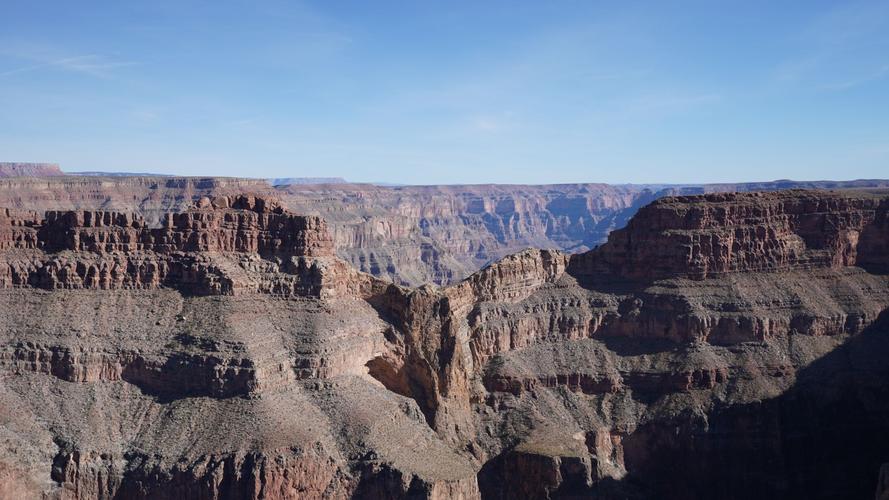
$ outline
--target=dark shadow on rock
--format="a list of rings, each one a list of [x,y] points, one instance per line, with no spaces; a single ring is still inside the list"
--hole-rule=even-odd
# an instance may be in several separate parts
[[[630,473],[625,480],[642,483],[658,498],[690,499],[801,498],[807,499],[872,498],[881,464],[889,460],[889,313],[884,312],[875,324],[843,345],[798,372],[797,381],[790,390],[776,398],[716,410],[700,421],[689,419],[653,423],[640,428],[624,440],[626,466]]]
[[[649,338],[630,338],[623,336],[616,336],[603,335],[595,338],[602,342],[608,349],[621,356],[637,356],[641,355],[677,351],[681,351],[687,347],[687,344],[681,344],[667,339]]]
[[[624,460],[628,474],[621,479],[603,479],[579,492],[575,484],[570,491],[560,488],[546,492],[549,498],[668,499],[870,499],[874,496],[881,464],[889,461],[889,311],[884,311],[874,324],[836,349],[798,371],[796,383],[781,396],[747,404],[723,406],[705,415],[685,415],[644,425],[623,439]],[[515,467],[508,466],[508,450],[484,465],[477,476],[483,499],[513,498],[523,480]],[[611,348],[628,351],[612,342]]]

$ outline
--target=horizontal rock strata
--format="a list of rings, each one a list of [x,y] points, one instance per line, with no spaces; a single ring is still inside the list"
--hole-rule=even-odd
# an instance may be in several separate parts
[[[573,256],[554,250],[526,250],[510,255],[447,287],[406,288],[358,271],[336,256],[336,241],[320,217],[294,215],[270,198],[243,195],[199,199],[187,210],[148,221],[141,216],[112,211],[34,212],[0,209],[0,423],[0,494],[83,499],[196,497],[201,498],[857,498],[885,489],[879,467],[889,461],[889,274],[887,270],[887,193],[792,191],[674,197],[656,201],[599,247]],[[478,211],[509,209],[479,202]]]
[[[603,243],[612,230],[622,227],[642,207],[656,199],[670,195],[741,191],[772,191],[796,188],[860,190],[889,187],[889,181],[881,180],[800,182],[786,181],[740,184],[686,185],[617,185],[595,184],[529,185],[399,186],[379,186],[370,184],[326,183],[271,185],[259,179],[166,177],[130,175],[81,175],[0,178],[0,207],[42,211],[98,210],[137,213],[155,226],[167,213],[184,211],[204,196],[214,197],[250,193],[279,198],[288,209],[296,213],[320,216],[327,221],[337,255],[359,270],[406,285],[453,284],[494,261],[528,247],[554,249],[572,253],[583,252]]]

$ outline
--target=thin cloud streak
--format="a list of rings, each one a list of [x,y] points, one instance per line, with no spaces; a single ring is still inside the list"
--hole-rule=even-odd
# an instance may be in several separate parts
[[[839,91],[846,90],[875,81],[879,80],[889,74],[889,64],[883,66],[871,74],[860,77],[861,78],[851,79],[846,81],[824,84],[818,87],[820,90],[835,91]]]
[[[722,95],[715,93],[699,93],[701,94],[653,95],[647,95],[631,100],[627,107],[628,111],[639,112],[681,112],[699,106],[716,103],[722,101]]]
[[[108,78],[112,77],[112,70],[137,65],[133,62],[121,62],[107,61],[103,56],[95,54],[89,54],[42,61],[34,64],[8,70],[0,73],[0,77],[4,77],[28,73],[45,69],[55,69],[83,74],[98,78]]]

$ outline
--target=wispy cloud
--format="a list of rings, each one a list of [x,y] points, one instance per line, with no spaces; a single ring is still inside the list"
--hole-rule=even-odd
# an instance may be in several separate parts
[[[885,50],[887,42],[885,34],[889,24],[889,5],[884,2],[857,2],[840,6],[814,17],[793,39],[799,45],[797,55],[778,65],[774,72],[775,81],[781,84],[797,85],[818,91],[841,91],[883,78],[889,71]]]
[[[226,123],[228,126],[238,128],[251,126],[255,124],[257,120],[253,117],[249,117],[245,118],[227,121]]]
[[[649,75],[653,72],[649,70],[628,70],[626,71],[596,72],[586,72],[577,74],[576,77],[578,80],[590,82],[600,81],[625,81],[638,79]]]
[[[875,71],[857,78],[823,84],[818,87],[820,90],[833,91],[840,91],[849,89],[875,81],[883,78],[889,74],[889,63],[879,68]]]
[[[491,132],[499,130],[501,128],[501,124],[496,121],[496,120],[489,117],[478,117],[473,120],[473,125],[475,129],[487,132]]]
[[[813,56],[785,63],[775,72],[775,80],[784,85],[791,85],[826,92],[847,90],[880,80],[889,75],[889,63],[874,61],[866,63],[860,63],[850,66],[840,54],[824,54]]]
[[[469,121],[472,129],[477,132],[488,133],[502,132],[513,128],[516,124],[516,113],[512,112],[505,112],[494,114],[478,114],[471,117]]]
[[[778,82],[787,83],[795,82],[817,69],[827,54],[813,54],[797,59],[785,61],[779,65],[774,71],[774,77]]]
[[[722,95],[715,93],[693,93],[689,94],[654,94],[644,95],[630,100],[626,108],[632,112],[640,112],[644,113],[651,112],[680,112],[701,106],[717,103],[722,100]]]
[[[875,36],[882,36],[889,22],[889,4],[883,1],[865,1],[863,2],[837,2],[835,7],[815,17],[801,35],[805,40],[822,47],[844,47],[860,43],[871,39]]]
[[[97,78],[109,78],[113,76],[113,70],[134,65],[137,63],[111,60],[104,56],[96,54],[87,54],[74,56],[57,58],[44,58],[29,56],[18,58],[30,60],[31,64],[26,65],[0,72],[0,77],[4,77],[44,70],[57,70],[77,73]]]
[[[157,121],[161,116],[160,112],[150,109],[139,109],[131,112],[132,118],[138,122],[145,123],[152,123]]]

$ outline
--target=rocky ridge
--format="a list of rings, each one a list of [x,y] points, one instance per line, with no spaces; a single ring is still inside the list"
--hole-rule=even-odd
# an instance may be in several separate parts
[[[286,294],[295,290],[317,289],[320,285],[303,257],[332,256],[333,248],[323,220],[316,217],[287,215],[281,207],[252,196],[236,196],[213,199],[202,198],[194,209],[180,214],[167,214],[159,227],[149,227],[143,218],[132,214],[107,211],[48,211],[43,219],[31,212],[17,214],[6,209],[0,213],[0,247],[7,251],[0,275],[0,287],[32,286],[47,289],[153,289],[165,286],[193,292],[216,293],[232,293],[244,284],[239,277],[226,273],[226,266],[216,264],[204,254],[230,253],[251,254],[274,259],[267,264],[271,273],[282,264],[298,271],[291,283],[253,283],[258,286]]]
[[[626,228],[616,231],[601,250],[579,258],[599,271],[648,280],[680,276],[701,279],[733,272],[827,268],[839,268],[857,265],[864,268],[885,267],[887,246],[886,225],[887,201],[883,197],[862,195],[853,197],[837,194],[789,191],[778,195],[767,193],[713,194],[703,197],[704,203],[689,203],[697,198],[675,197],[643,207]]]
[[[13,177],[47,177],[64,175],[58,164],[44,163],[1,162],[0,163],[0,178]]]
[[[137,213],[154,224],[167,212],[184,210],[203,196],[224,196],[248,193],[280,198],[285,207],[296,213],[320,216],[326,220],[338,255],[359,270],[406,285],[453,284],[492,262],[528,247],[554,249],[574,253],[583,252],[603,243],[611,231],[624,226],[637,210],[658,198],[674,195],[704,194],[710,192],[790,189],[803,187],[813,189],[865,189],[889,186],[889,182],[880,180],[799,182],[795,181],[690,186],[578,184],[552,185],[382,186],[366,184],[330,183],[331,179],[321,179],[309,184],[272,185],[256,179],[167,177],[116,174],[103,176],[23,177],[0,179],[0,206],[28,210],[111,210]]]
[[[598,248],[574,256],[553,250],[528,250],[511,255],[448,287],[405,288],[356,271],[333,254],[333,242],[320,218],[292,215],[270,199],[246,196],[208,199],[154,227],[126,214],[0,212],[0,262],[9,269],[0,287],[6,313],[0,321],[0,448],[0,489],[61,498],[232,498],[577,498],[826,498],[872,496],[889,449],[889,370],[882,361],[889,352],[889,275],[887,271],[887,193],[787,191],[664,198],[651,204]],[[124,260],[117,280],[90,279],[90,264]]]

